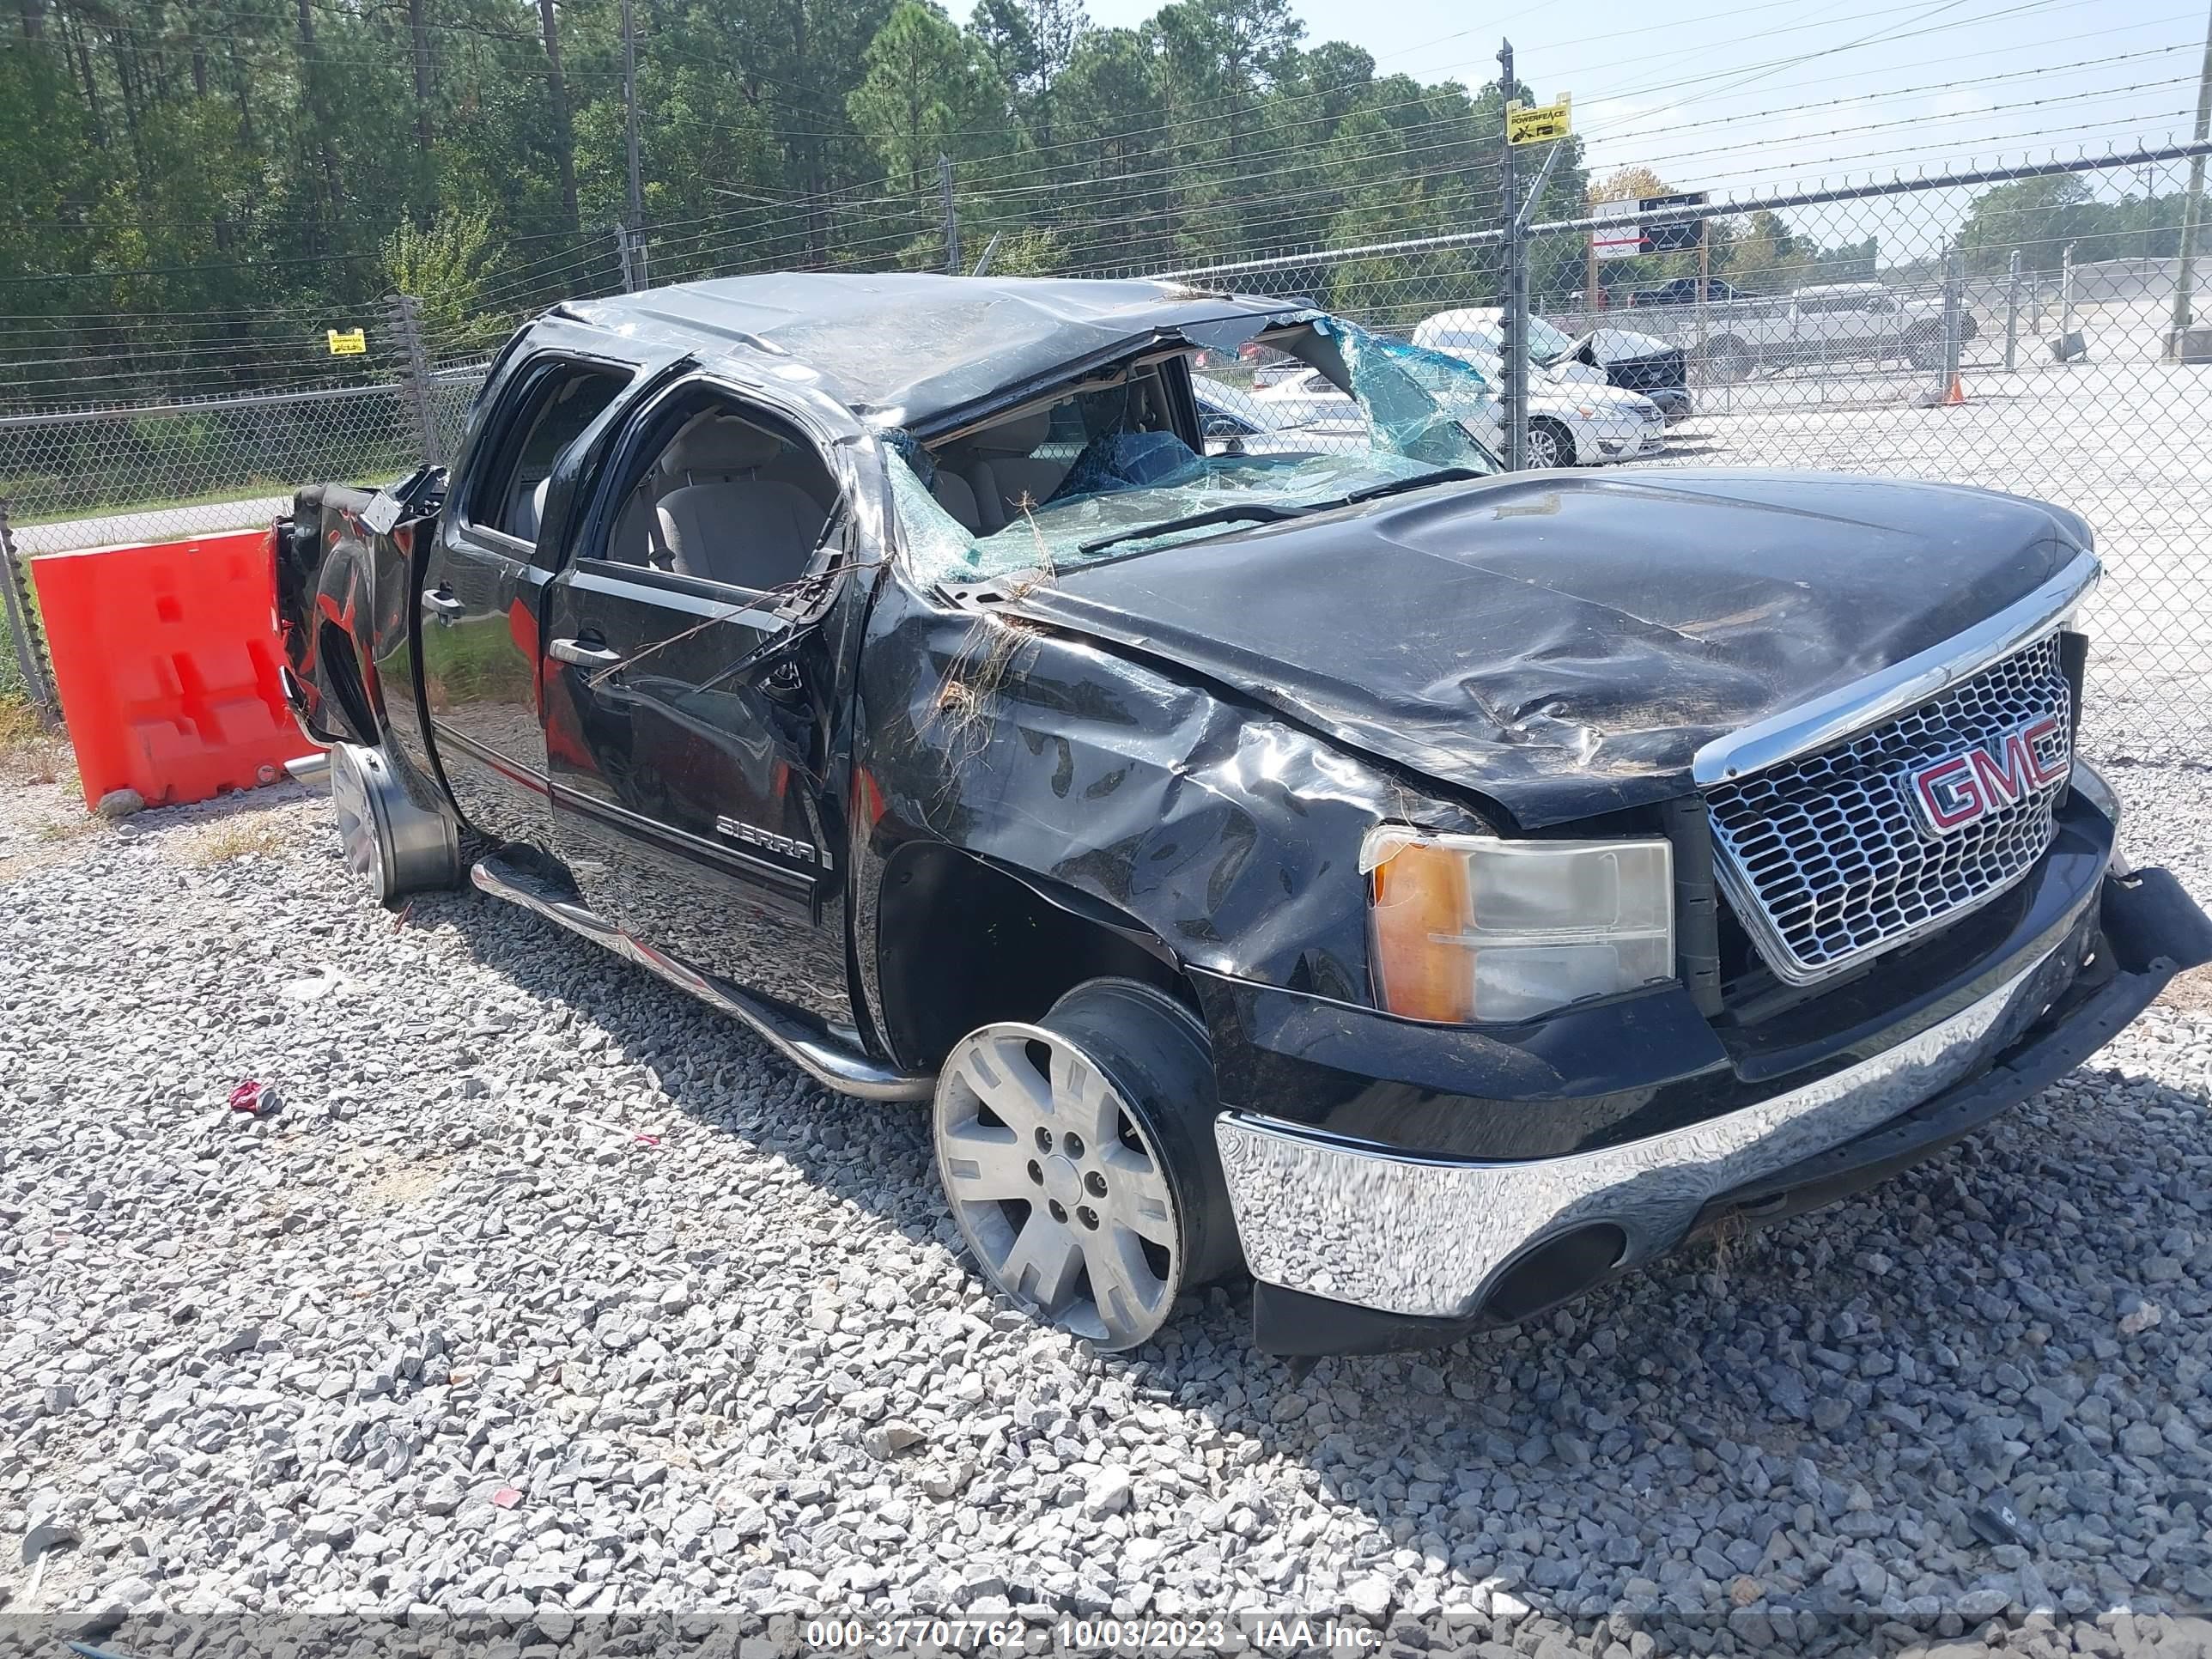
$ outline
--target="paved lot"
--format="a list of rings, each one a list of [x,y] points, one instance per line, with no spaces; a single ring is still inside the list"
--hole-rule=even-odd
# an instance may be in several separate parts
[[[1698,413],[1671,434],[1668,454],[1649,465],[1744,465],[1922,477],[2033,495],[2076,511],[2093,526],[2108,575],[2093,611],[2100,657],[2136,675],[2172,681],[2166,713],[2148,717],[2154,726],[2188,719],[2197,733],[2212,723],[2212,693],[2202,684],[2212,650],[2212,367],[2163,365],[2132,349],[2136,333],[2114,330],[2090,361],[2063,365],[2022,354],[2019,372],[1970,364],[1965,377],[1970,401],[1960,406],[1920,407],[1929,376],[1844,365],[1778,373],[1745,386],[1700,392]]]
[[[55,784],[0,792],[0,1593],[6,1607],[481,1616],[526,1641],[616,1629],[599,1615],[696,1608],[961,1610],[988,1616],[1349,1608],[1434,1641],[1498,1652],[1861,1651],[1957,1638],[2044,1651],[2192,1650],[2185,1613],[2211,1603],[2212,986],[2187,981],[2087,1069],[1936,1162],[1846,1206],[1678,1259],[1524,1330],[1420,1358],[1326,1362],[1303,1380],[1248,1348],[1243,1292],[1209,1291],[1156,1347],[1101,1359],[985,1292],[962,1261],[931,1178],[920,1114],[828,1097],[735,1030],[640,973],[507,907],[456,894],[386,915],[347,886],[322,802],[293,787],[93,830]],[[2199,768],[2121,757],[2137,852],[2161,855],[2212,900],[2212,781]],[[224,1104],[246,1079],[274,1084],[285,1103],[258,1120]],[[26,1568],[14,1543],[39,1528],[57,1547]]]

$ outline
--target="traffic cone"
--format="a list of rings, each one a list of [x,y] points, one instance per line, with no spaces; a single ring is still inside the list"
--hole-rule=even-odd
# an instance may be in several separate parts
[[[1942,401],[1943,406],[1964,405],[1967,400],[1963,391],[1961,376],[1954,372]]]

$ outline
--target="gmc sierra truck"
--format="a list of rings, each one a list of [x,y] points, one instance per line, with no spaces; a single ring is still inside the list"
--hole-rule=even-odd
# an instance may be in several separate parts
[[[709,282],[558,307],[520,331],[491,366],[455,461],[383,489],[304,489],[274,538],[287,690],[307,733],[325,746],[347,859],[383,900],[465,881],[614,950],[732,1017],[830,1090],[928,1105],[944,1194],[979,1270],[1001,1291],[1108,1348],[1144,1343],[1196,1286],[1249,1273],[1257,1345],[1290,1355],[1416,1346],[1529,1316],[1715,1226],[1828,1201],[1953,1140],[2079,1064],[2212,946],[2212,927],[2169,876],[2119,858],[2116,799],[2077,747],[2095,559],[2081,520],[2039,502],[1965,487],[1747,471],[1506,474],[1468,431],[1488,390],[1467,365],[1291,302],[1146,283],[800,275]],[[1190,375],[1200,354],[1278,357],[1321,372],[1358,408],[1353,431],[1209,456]]]

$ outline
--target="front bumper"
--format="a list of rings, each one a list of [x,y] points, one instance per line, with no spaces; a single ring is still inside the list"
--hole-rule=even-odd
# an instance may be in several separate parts
[[[1692,1231],[1731,1214],[1764,1220],[1836,1198],[1934,1151],[2079,1065],[2148,1005],[2174,974],[2212,958],[2212,925],[2165,871],[2111,878],[2063,939],[1902,1042],[1805,1085],[1669,1132],[1570,1156],[1502,1162],[1413,1155],[1244,1112],[1223,1114],[1216,1134],[1244,1253],[1255,1279],[1255,1340],[1279,1353],[1368,1352],[1449,1341],[1469,1330],[1527,1317],[1672,1249]]]
[[[1663,419],[1649,422],[1601,419],[1593,420],[1585,432],[1577,438],[1595,450],[1594,460],[1598,463],[1622,461],[1656,454],[1665,447],[1665,431]]]

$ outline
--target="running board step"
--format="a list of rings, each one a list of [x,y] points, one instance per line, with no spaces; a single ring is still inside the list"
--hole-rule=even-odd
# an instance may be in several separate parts
[[[702,974],[616,927],[582,904],[573,887],[509,854],[493,854],[472,866],[471,883],[488,894],[523,907],[641,965],[718,1011],[744,1024],[787,1060],[828,1088],[855,1097],[879,1101],[925,1100],[933,1092],[934,1079],[887,1068],[806,1020],[759,1000],[714,976]]]

